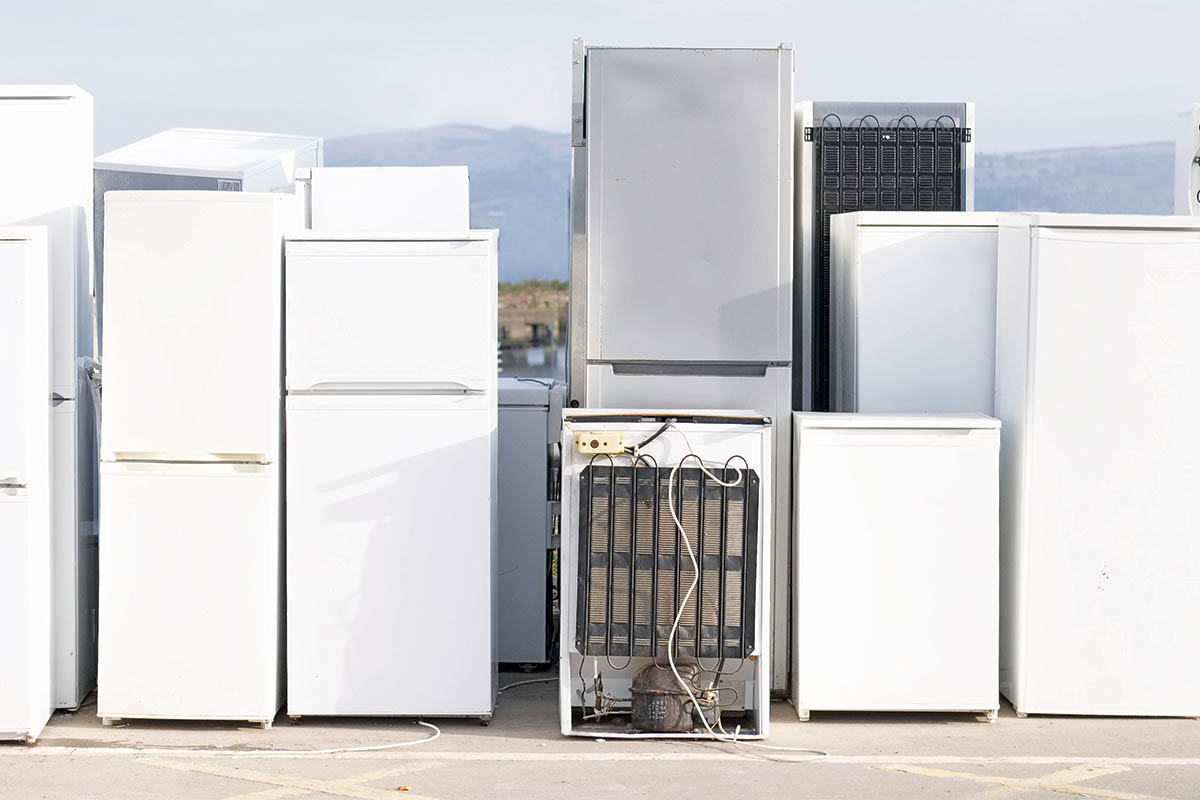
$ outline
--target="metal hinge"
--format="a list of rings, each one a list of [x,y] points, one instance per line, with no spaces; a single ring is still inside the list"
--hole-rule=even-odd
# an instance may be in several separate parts
[[[805,142],[809,142],[813,141],[813,137],[814,129],[811,127],[805,127],[803,136]]]
[[[962,131],[961,139],[964,143],[972,141],[972,129],[968,128],[963,128]]]

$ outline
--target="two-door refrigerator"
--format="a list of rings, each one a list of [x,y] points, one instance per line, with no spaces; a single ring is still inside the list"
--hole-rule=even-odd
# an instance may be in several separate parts
[[[788,542],[792,360],[793,126],[794,53],[790,46],[724,49],[594,47],[576,41],[573,77],[569,401],[572,407],[753,409],[773,419],[775,508],[770,521],[775,535],[773,689],[784,691],[787,677]]]
[[[0,740],[35,741],[53,711],[51,540],[51,409],[47,401],[51,387],[50,284],[46,229],[37,227],[0,229],[0,375],[5,383],[0,395],[0,646],[4,654],[0,661]]]
[[[288,715],[315,715],[415,715],[491,717],[495,694],[497,387],[496,351],[497,231],[465,231],[446,235],[329,235],[314,231],[290,237],[286,246],[287,602]]]
[[[97,605],[96,464],[94,409],[80,360],[94,355],[90,235],[92,205],[93,97],[73,85],[0,85],[0,225],[45,226],[48,233],[51,291],[52,388],[49,396],[52,407],[53,533],[53,601],[55,702],[58,708],[77,708],[95,686]]]
[[[282,284],[283,236],[296,224],[295,198],[277,193],[111,192],[106,197],[108,280],[101,479],[101,605],[98,713],[106,722],[121,718],[245,719],[268,727],[282,701],[282,534],[281,530]]]
[[[1018,713],[1200,717],[1200,430],[1193,420],[1200,382],[1200,218],[1103,215],[1004,215],[1000,216],[995,413],[1003,422],[1001,457],[1001,617],[1000,686]]]

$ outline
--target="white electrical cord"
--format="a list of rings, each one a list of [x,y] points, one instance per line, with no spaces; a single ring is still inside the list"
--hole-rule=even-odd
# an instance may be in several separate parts
[[[739,740],[740,725],[732,735],[726,732],[718,719],[719,733],[709,724],[688,682],[684,680],[677,668],[674,657],[674,641],[686,606],[699,583],[700,565],[688,536],[676,511],[674,499],[674,490],[677,473],[687,459],[694,459],[699,465],[700,470],[711,480],[721,486],[728,488],[737,486],[742,482],[743,472],[736,467],[732,467],[737,473],[736,479],[731,482],[724,482],[705,467],[704,462],[693,450],[685,434],[672,423],[669,429],[679,434],[683,439],[689,451],[676,463],[670,474],[668,485],[668,503],[674,523],[684,543],[693,567],[693,579],[678,608],[668,640],[668,659],[671,670],[680,686],[684,689],[707,732],[713,739],[739,745],[758,747],[766,749],[805,753],[820,757],[827,756],[826,752],[808,748],[797,748],[769,745],[758,742]],[[768,709],[761,709],[759,713],[769,713]]]

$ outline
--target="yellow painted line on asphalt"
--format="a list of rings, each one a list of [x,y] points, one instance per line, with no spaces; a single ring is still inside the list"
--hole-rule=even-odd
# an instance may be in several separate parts
[[[138,763],[183,772],[195,773],[313,793],[367,800],[396,800],[399,796],[407,800],[436,800],[427,796],[410,793],[398,794],[394,791],[356,785],[356,775],[348,779],[324,780],[227,767],[216,764],[198,763],[194,761],[177,761],[165,758],[152,757],[138,759]],[[412,771],[406,767],[381,772],[392,774]],[[379,777],[364,777],[363,780],[373,780]],[[378,773],[368,773],[374,776]]]
[[[1031,778],[1004,776],[981,775],[969,772],[948,770],[911,764],[877,765],[876,769],[925,777],[962,780],[992,785],[1001,790],[1019,792],[1040,791],[1107,800],[1171,800],[1166,798],[1098,787],[1077,785],[1083,781],[1128,771],[1130,767],[1114,764],[1080,764],[1042,776]]]

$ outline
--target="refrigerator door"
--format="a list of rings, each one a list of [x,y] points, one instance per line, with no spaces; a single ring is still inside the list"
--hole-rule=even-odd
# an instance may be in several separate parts
[[[50,385],[50,281],[45,237],[39,234],[0,230],[0,371],[5,387],[0,393],[0,610],[0,710],[0,740],[35,740],[53,710],[53,667],[51,661],[51,527],[50,432],[48,400]]]
[[[475,232],[454,240],[393,241],[371,240],[289,240],[286,247],[286,363],[287,387],[290,392],[422,391],[439,392],[483,391],[494,385],[496,370],[496,238],[493,232]]]
[[[690,408],[755,410],[771,418],[773,431],[772,453],[774,460],[775,511],[771,520],[775,547],[773,555],[773,650],[772,689],[778,691],[787,690],[788,640],[790,538],[787,534],[790,526],[791,446],[790,370],[786,368],[762,368],[739,365],[728,367],[724,374],[681,374],[671,365],[634,364],[630,365],[589,364],[587,379],[587,407],[595,409],[612,408],[639,408],[643,409]]]
[[[388,233],[468,230],[471,226],[468,170],[466,166],[443,166],[439,167],[328,167],[311,169],[311,228],[318,231],[336,230],[362,232],[378,231]]]
[[[290,715],[489,715],[494,701],[494,581],[496,410],[489,396],[288,396],[287,534],[288,710]]]
[[[790,48],[732,49],[592,48],[586,52],[586,214],[587,352],[590,359],[612,361],[628,360],[790,362],[792,313],[792,147],[793,57]]]
[[[890,710],[994,712],[998,707],[998,469],[999,435],[995,421],[984,417],[906,417],[804,414],[796,416],[795,550],[794,705],[803,718],[811,710]]]
[[[275,461],[279,442],[281,371],[281,253],[283,233],[295,215],[292,196],[223,192],[113,192],[106,197],[106,293],[105,400],[102,456],[111,459],[141,458],[189,461],[217,459]]]
[[[102,718],[155,718],[272,721],[281,703],[281,543],[279,474],[275,465],[104,463],[100,470],[104,502],[101,508],[99,682],[97,712]]]

